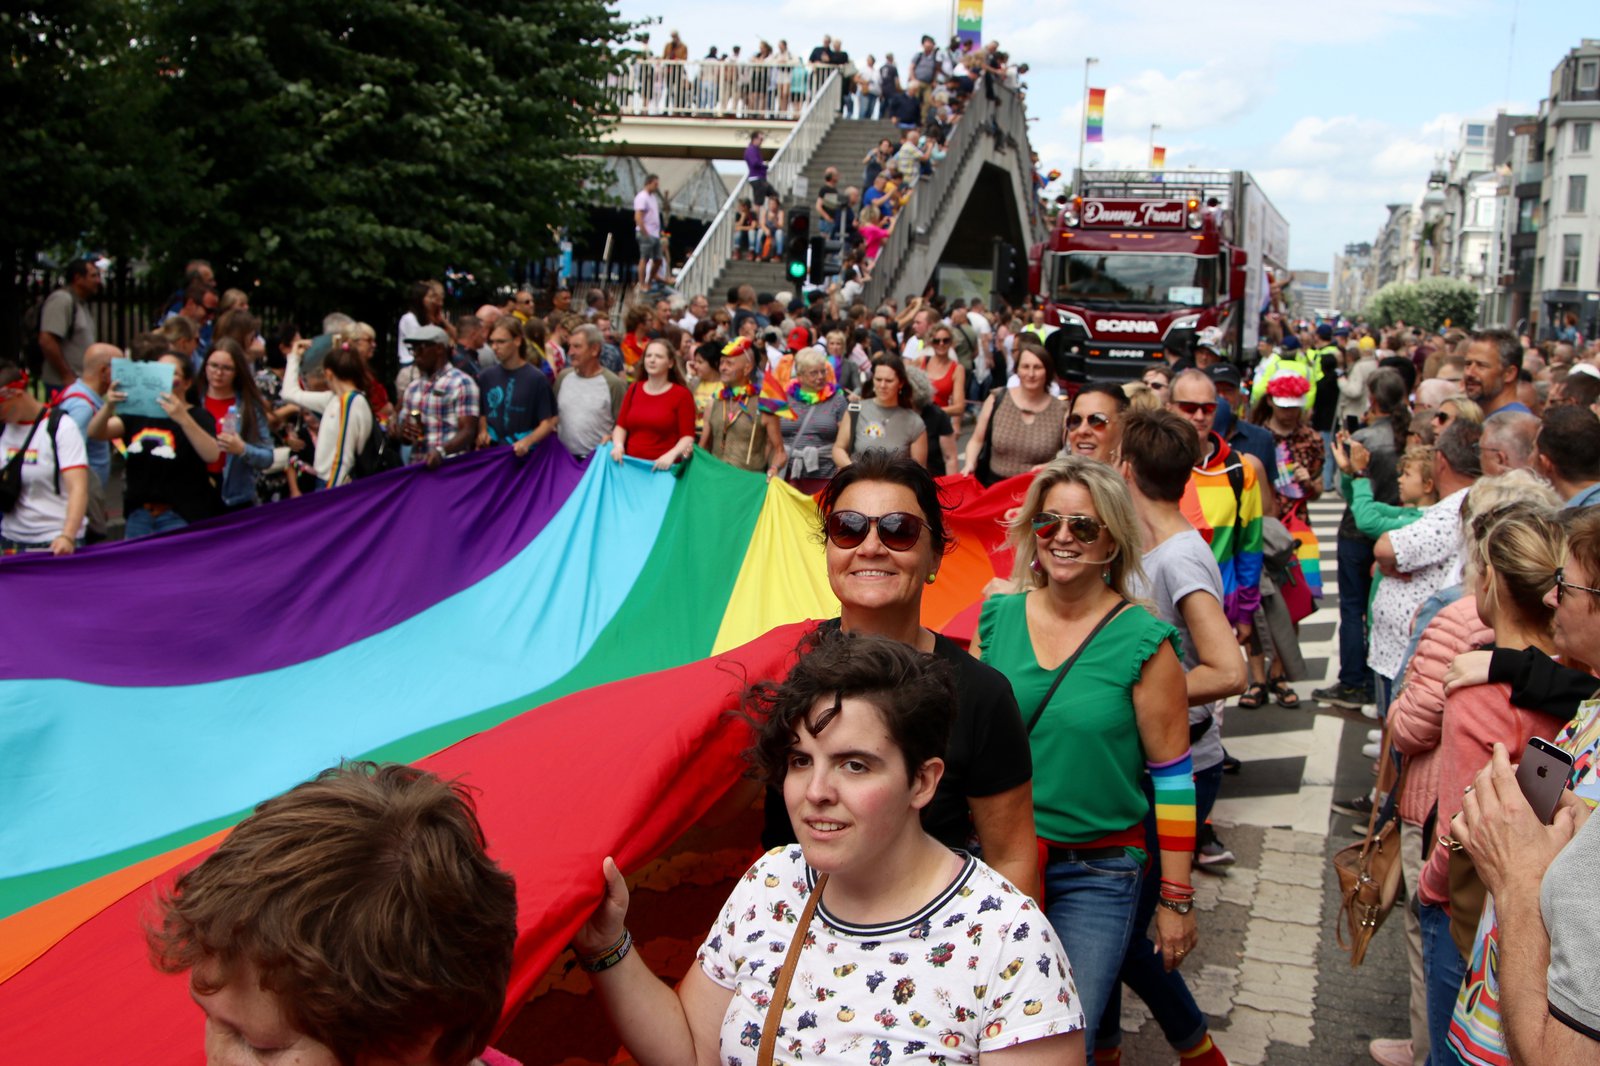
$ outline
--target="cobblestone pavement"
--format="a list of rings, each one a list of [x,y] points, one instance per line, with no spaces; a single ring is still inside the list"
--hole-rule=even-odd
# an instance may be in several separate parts
[[[1312,504],[1313,526],[1322,541],[1324,605],[1301,625],[1302,646],[1311,676],[1294,686],[1303,699],[1300,709],[1227,710],[1224,740],[1245,765],[1239,777],[1226,777],[1214,822],[1238,862],[1220,873],[1196,872],[1201,943],[1183,968],[1196,1001],[1211,1021],[1213,1040],[1234,1065],[1349,1066],[1372,1062],[1366,1046],[1374,1038],[1408,1036],[1408,994],[1402,916],[1397,908],[1373,941],[1362,967],[1353,970],[1336,937],[1340,898],[1331,866],[1332,853],[1357,839],[1350,831],[1351,820],[1329,812],[1332,797],[1358,795],[1372,786],[1372,760],[1360,753],[1372,722],[1359,715],[1310,703],[1310,691],[1327,683],[1337,671],[1334,536],[1340,504]],[[1124,1064],[1135,1066],[1178,1061],[1144,1004],[1124,991]]]

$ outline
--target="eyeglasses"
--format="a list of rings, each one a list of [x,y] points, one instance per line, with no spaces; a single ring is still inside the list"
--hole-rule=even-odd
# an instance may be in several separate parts
[[[1093,430],[1105,430],[1110,424],[1111,420],[1108,415],[1101,413],[1092,413],[1087,415],[1073,414],[1067,418],[1066,425],[1069,431],[1076,430],[1086,421]]]
[[[1442,411],[1435,411],[1431,417],[1431,421],[1437,423],[1443,423],[1449,421],[1450,416],[1446,413]]]
[[[1558,605],[1562,601],[1565,590],[1570,589],[1582,591],[1596,595],[1600,595],[1600,588],[1596,588],[1565,582],[1563,578],[1564,572],[1564,567],[1555,569],[1554,576],[1554,583],[1556,591],[1556,597]]]
[[[1033,517],[1031,524],[1033,532],[1039,539],[1049,541],[1056,536],[1064,522],[1071,537],[1086,545],[1096,543],[1105,527],[1099,519],[1086,515],[1062,515],[1050,512],[1041,512]]]
[[[1194,415],[1200,413],[1209,415],[1214,414],[1218,406],[1217,401],[1205,402],[1173,401],[1174,405],[1185,415]]]
[[[870,516],[854,511],[845,510],[832,512],[825,521],[826,536],[836,547],[847,549],[855,548],[864,542],[870,529],[876,524],[880,542],[890,550],[903,552],[911,550],[917,543],[926,525],[921,517],[905,512],[893,512],[880,516]]]

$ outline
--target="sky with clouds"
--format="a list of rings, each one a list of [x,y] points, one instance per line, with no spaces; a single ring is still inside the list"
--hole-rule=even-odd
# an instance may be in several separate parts
[[[1436,155],[1452,150],[1464,119],[1536,111],[1557,62],[1584,37],[1600,37],[1600,9],[1590,0],[1334,0],[1316,5],[1268,0],[1228,0],[1208,5],[1160,0],[1123,0],[1116,4],[984,0],[984,32],[1019,62],[1026,62],[1032,142],[1045,167],[1070,172],[1077,158],[1085,57],[1096,57],[1090,84],[1107,90],[1104,144],[1088,146],[1086,160],[1109,166],[1144,166],[1153,122],[1160,125],[1155,142],[1167,148],[1167,167],[1236,168],[1252,171],[1290,225],[1293,266],[1326,271],[1347,242],[1373,239],[1389,204],[1419,197]],[[661,20],[649,28],[657,54],[670,28],[679,30],[694,59],[739,43],[749,55],[759,40],[786,40],[795,54],[807,54],[824,34],[841,37],[855,62],[889,51],[904,63],[924,31],[946,40],[952,20],[950,0],[742,0],[619,0],[620,13],[631,20]]]

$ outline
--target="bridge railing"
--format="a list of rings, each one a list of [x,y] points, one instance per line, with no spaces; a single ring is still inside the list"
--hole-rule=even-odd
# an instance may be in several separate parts
[[[932,175],[923,177],[870,269],[871,279],[864,288],[862,299],[869,307],[876,307],[908,285],[919,291],[936,266],[983,164],[990,161],[1009,171],[1022,215],[1021,224],[1025,245],[1041,238],[1044,231],[1032,180],[1033,174],[1025,105],[1019,92],[997,85],[993,100],[981,89],[973,95],[947,142],[945,158],[935,164]]]
[[[769,163],[768,181],[783,198],[792,196],[796,182],[810,158],[839,115],[842,96],[842,79],[836,67],[826,67],[827,77],[818,91],[811,96],[789,136]],[[747,176],[737,184],[678,273],[675,286],[680,292],[690,295],[705,293],[734,252],[736,208],[740,200],[749,195],[750,188]]]
[[[619,114],[631,116],[742,118],[796,120],[822,91],[839,67],[793,60],[784,63],[641,59],[628,62],[608,83],[610,97]]]

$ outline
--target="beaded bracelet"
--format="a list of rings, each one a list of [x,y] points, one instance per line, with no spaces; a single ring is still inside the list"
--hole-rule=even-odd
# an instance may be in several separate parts
[[[596,955],[588,956],[578,955],[577,960],[581,968],[587,973],[597,974],[618,964],[628,955],[633,945],[633,939],[630,932],[625,929],[618,941],[605,951]]]

